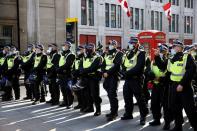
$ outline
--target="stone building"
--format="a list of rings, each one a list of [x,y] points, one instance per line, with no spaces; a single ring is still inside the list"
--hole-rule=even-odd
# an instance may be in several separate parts
[[[22,49],[26,48],[27,44],[27,43],[31,43],[40,42],[45,44],[55,42],[58,44],[60,44],[65,41],[65,18],[67,17],[68,7],[68,0],[0,0],[0,45],[5,44],[9,44],[13,43],[15,45],[19,48]]]

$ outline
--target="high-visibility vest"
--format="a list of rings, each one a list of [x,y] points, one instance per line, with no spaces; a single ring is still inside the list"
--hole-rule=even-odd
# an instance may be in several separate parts
[[[53,59],[49,57],[51,56],[47,56],[47,69],[50,69],[53,65],[52,60]]]
[[[108,70],[114,66],[114,63],[113,62],[117,54],[117,53],[114,55],[115,54],[111,55],[106,55],[104,58],[104,59],[106,63],[105,71],[106,70]]]
[[[31,56],[32,58],[33,53],[31,53],[27,56],[23,56],[22,59],[23,63],[25,63],[30,60]]]
[[[131,59],[128,59],[128,56],[127,58],[128,54],[125,56],[123,64],[126,68],[126,72],[127,71],[131,69],[136,66],[137,62],[137,58],[140,52],[139,50]]]
[[[0,65],[1,67],[4,63],[5,62],[5,58],[3,57],[1,58],[0,59]]]
[[[10,70],[14,65],[14,61],[16,57],[12,57],[14,58],[8,58],[7,60],[8,70]]]
[[[52,57],[52,58],[49,56],[47,56],[47,63],[46,68],[49,69],[54,65],[52,62],[54,57],[56,54],[55,52]]]
[[[83,58],[83,68],[86,68],[84,69],[89,68],[96,58],[98,58],[98,56],[96,55],[92,58]]]
[[[154,74],[156,78],[164,77],[167,71],[161,71],[158,67],[158,66],[153,63],[155,62],[152,62],[151,65],[151,69]],[[158,84],[159,82],[155,80],[154,79],[154,83]]]
[[[177,61],[173,63],[172,64],[170,60],[169,59],[167,68],[170,73],[171,71],[171,73],[170,77],[171,81],[178,82],[180,82],[185,74],[186,70],[185,67],[186,69],[187,57],[188,59],[188,54],[184,54],[183,56],[183,60],[181,61]]]
[[[38,65],[39,65],[41,61],[42,55],[41,56],[37,56],[35,57],[34,68],[38,67]]]
[[[80,60],[77,60],[76,58],[75,63],[75,68],[74,66],[75,70],[77,70],[79,69]]]
[[[68,57],[68,56],[72,54],[73,53],[68,53],[66,56],[62,55],[61,56],[59,62],[59,67],[63,66],[65,64]]]

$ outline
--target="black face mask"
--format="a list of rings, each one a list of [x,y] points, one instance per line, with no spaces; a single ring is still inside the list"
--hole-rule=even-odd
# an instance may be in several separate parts
[[[87,50],[86,51],[87,56],[91,56],[93,54],[93,50],[89,50],[91,49]]]

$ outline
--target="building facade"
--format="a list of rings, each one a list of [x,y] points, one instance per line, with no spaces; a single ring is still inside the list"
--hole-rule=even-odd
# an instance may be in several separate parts
[[[106,44],[110,39],[114,39],[118,41],[120,47],[125,48],[130,37],[133,36],[137,36],[138,33],[144,30],[159,30],[165,32],[167,36],[167,42],[170,42],[174,39],[179,39],[185,42],[185,44],[190,44],[193,42],[197,41],[197,5],[197,1],[193,0],[128,0],[129,6],[133,17],[128,18],[125,12],[121,8],[117,0],[70,0],[69,5],[70,9],[68,17],[76,17],[79,19],[78,24],[78,40],[80,44],[91,42],[96,43],[100,42]],[[170,25],[164,13],[162,6],[169,1],[172,3],[172,19]]]
[[[27,43],[33,43],[40,42],[44,44],[45,45],[49,43],[53,43],[62,44],[65,40],[66,35],[65,30],[66,30],[65,23],[65,18],[67,17],[68,7],[68,0],[0,0],[0,45],[14,44],[15,45],[21,49],[25,49],[27,45]]]

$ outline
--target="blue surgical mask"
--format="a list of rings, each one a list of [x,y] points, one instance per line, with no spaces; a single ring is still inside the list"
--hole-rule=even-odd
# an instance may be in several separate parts
[[[171,55],[175,55],[177,53],[175,49],[171,49]]]
[[[134,45],[133,44],[129,44],[129,49],[132,50],[134,49]]]
[[[109,50],[113,50],[114,48],[114,46],[113,45],[109,45]]]

